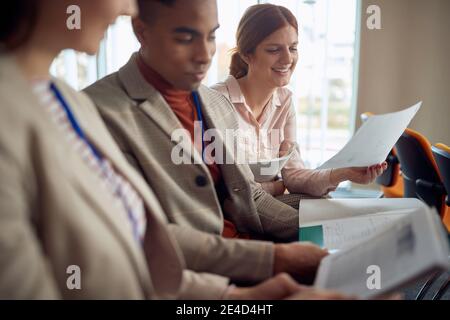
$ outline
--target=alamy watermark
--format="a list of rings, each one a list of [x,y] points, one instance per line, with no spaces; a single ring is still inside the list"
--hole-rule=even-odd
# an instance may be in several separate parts
[[[69,15],[66,20],[66,25],[68,30],[80,30],[81,28],[81,10],[79,6],[77,5],[71,5],[67,7],[66,12]]]
[[[368,16],[366,21],[366,25],[369,30],[379,30],[382,28],[381,25],[381,8],[377,5],[369,5],[366,10],[366,14],[370,15]]]
[[[368,16],[366,21],[366,25],[369,30],[381,30],[381,8],[377,5],[371,4],[366,9],[366,13]],[[66,20],[66,25],[68,30],[81,30],[81,8],[77,5],[69,5],[66,10],[66,13],[69,15]]]
[[[69,290],[81,290],[81,268],[77,265],[69,265],[66,270],[66,273],[69,274],[69,275],[66,281],[66,285]]]
[[[366,285],[369,290],[380,290],[381,288],[381,268],[377,265],[371,265],[367,267],[366,272],[366,273],[370,275],[367,279],[366,281]]]
[[[194,135],[193,140],[189,131],[183,128],[179,128],[173,131],[171,135],[171,141],[176,142],[171,152],[171,162],[177,165],[186,164],[199,164],[203,162],[209,165],[214,164],[245,164],[258,162],[262,164],[261,169],[261,175],[271,175],[273,171],[278,169],[279,162],[270,160],[290,154],[299,148],[294,141],[285,141],[284,136],[284,130],[278,129],[267,130],[262,129],[257,132],[251,129],[246,130],[242,129],[226,129],[225,132],[215,128],[206,130],[202,135],[201,122],[195,120],[194,125]],[[195,152],[199,152],[202,157],[191,157]]]

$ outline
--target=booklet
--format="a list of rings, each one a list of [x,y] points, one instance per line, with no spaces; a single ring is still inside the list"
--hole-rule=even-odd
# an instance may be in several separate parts
[[[383,198],[379,199],[301,199],[299,206],[299,240],[312,242],[333,252],[366,239],[386,226],[418,209],[422,209],[427,208],[425,204],[419,200],[414,198]]]
[[[416,113],[421,108],[422,101],[413,106],[402,111],[379,115],[374,115],[368,118],[357,131],[348,143],[333,157],[317,168],[319,169],[354,167],[364,167],[369,166],[383,162],[387,157],[390,151],[403,133]]]
[[[402,288],[420,279],[431,276],[436,272],[446,271],[450,269],[448,235],[441,222],[436,210],[432,210],[426,206],[421,206],[404,215],[397,217],[368,236],[361,239],[351,241],[338,252],[327,256],[322,260],[318,270],[314,285],[318,288],[335,290],[364,299],[373,298]]]

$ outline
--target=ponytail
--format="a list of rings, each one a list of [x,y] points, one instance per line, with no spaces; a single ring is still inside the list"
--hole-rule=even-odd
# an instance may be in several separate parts
[[[248,65],[241,57],[240,53],[236,51],[232,54],[229,70],[230,74],[231,75],[237,79],[241,78],[247,75],[248,71]]]

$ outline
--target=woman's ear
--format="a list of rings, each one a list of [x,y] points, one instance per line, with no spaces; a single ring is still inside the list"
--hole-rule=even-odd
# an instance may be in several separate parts
[[[242,60],[248,65],[250,62],[250,56],[247,54],[240,54],[242,53],[239,54]]]

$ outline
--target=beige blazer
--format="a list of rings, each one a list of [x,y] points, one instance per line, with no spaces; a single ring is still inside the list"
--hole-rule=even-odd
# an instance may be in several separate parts
[[[100,181],[68,143],[37,100],[10,57],[0,55],[0,273],[0,299],[43,299],[62,298],[107,299],[200,298],[220,298],[227,286],[228,279],[217,276],[183,271],[185,265],[176,243],[166,230],[166,219],[156,197],[140,176],[128,163],[112,139],[89,99],[59,81],[57,85],[69,103],[87,136],[104,155],[109,158],[116,169],[133,185],[143,198],[148,214],[147,232],[142,249],[125,226],[124,217],[112,203],[111,195],[101,192]],[[79,266],[81,273],[81,289],[68,290],[67,281],[72,272],[67,273],[68,267],[74,265]]]
[[[97,106],[108,128],[130,162],[139,170],[158,197],[184,254],[188,268],[199,271],[208,271],[228,276],[235,280],[254,281],[265,279],[272,274],[273,264],[273,246],[269,242],[225,239],[220,236],[223,228],[223,217],[232,220],[240,231],[286,241],[297,239],[298,229],[298,211],[276,200],[262,190],[261,186],[255,183],[251,172],[247,165],[225,164],[219,166],[229,195],[225,202],[222,211],[211,175],[189,139],[184,139],[183,151],[193,164],[174,164],[170,157],[175,145],[180,145],[178,141],[172,141],[171,136],[175,129],[184,128],[158,91],[148,84],[141,74],[135,61],[136,53],[126,65],[117,72],[100,80],[85,90]],[[238,129],[238,122],[231,103],[219,93],[202,85],[199,90],[203,114],[208,128],[215,128],[224,133],[226,129]],[[231,145],[222,144],[225,152],[231,157]]]

